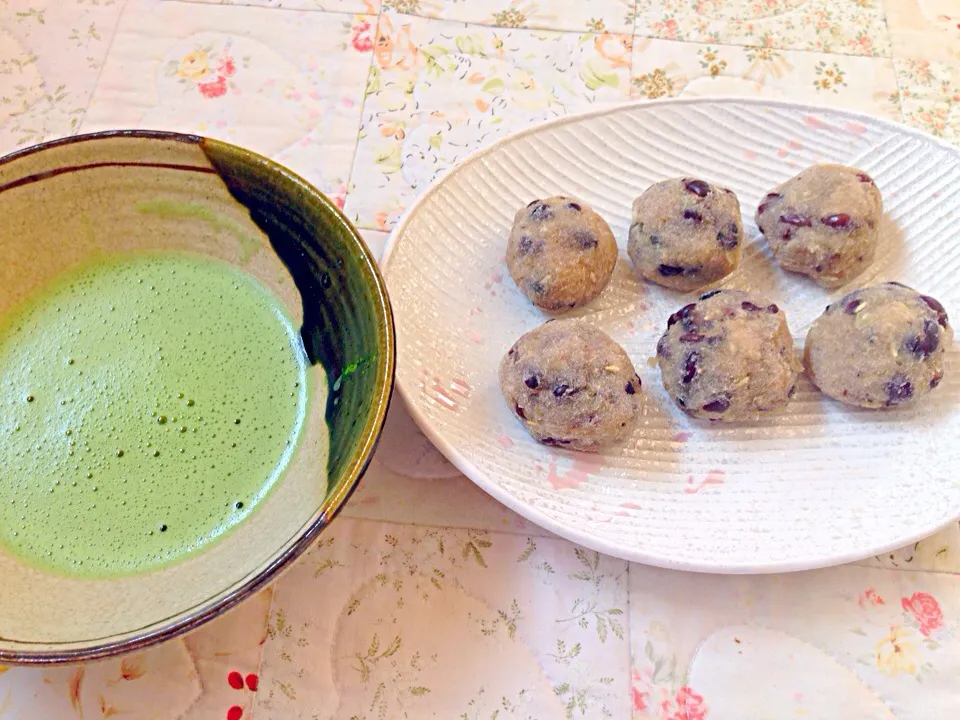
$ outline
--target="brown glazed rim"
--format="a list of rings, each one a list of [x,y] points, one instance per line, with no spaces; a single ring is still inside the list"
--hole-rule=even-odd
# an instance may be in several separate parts
[[[50,141],[19,150],[0,158],[0,166],[21,158],[53,148],[77,143],[116,138],[130,138],[174,141],[198,146],[217,145],[250,158],[299,188],[305,197],[321,206],[331,223],[339,224],[358,247],[370,288],[382,313],[383,338],[379,339],[383,360],[376,363],[380,368],[374,414],[364,431],[362,444],[355,448],[347,469],[343,472],[334,492],[326,498],[318,513],[301,528],[298,538],[261,570],[242,580],[237,588],[212,603],[198,605],[175,617],[166,618],[151,625],[152,629],[123,640],[107,641],[81,648],[66,648],[62,650],[24,651],[0,650],[0,663],[23,665],[55,665],[99,660],[145,649],[196,629],[258,592],[274,580],[307,550],[340,511],[355,489],[368,467],[380,436],[391,398],[394,380],[396,352],[394,319],[385,284],[377,264],[356,228],[326,196],[301,177],[283,166],[256,153],[232,144],[199,136],[165,131],[141,130],[113,130],[79,135]],[[209,168],[178,165],[176,169],[209,172]]]

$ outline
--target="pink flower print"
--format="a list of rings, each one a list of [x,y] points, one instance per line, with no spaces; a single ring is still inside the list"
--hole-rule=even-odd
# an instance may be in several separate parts
[[[352,44],[355,49],[360,52],[368,52],[372,50],[374,46],[370,23],[367,21],[353,26],[353,33]]]
[[[178,62],[172,62],[168,64],[167,74],[179,76],[180,82],[191,88],[195,87],[204,98],[217,98],[226,95],[229,89],[239,95],[239,89],[228,83],[228,79],[237,74],[237,66],[227,47],[219,52],[215,52],[209,49],[197,49],[187,54]]]
[[[227,94],[229,87],[227,79],[235,75],[237,70],[234,60],[227,52],[218,59],[204,51],[196,51],[187,55],[180,63],[178,72],[181,77],[192,79],[202,96],[208,98],[214,98],[221,97]],[[212,60],[217,60],[216,65],[211,65]],[[233,91],[238,92],[235,87]]]
[[[334,203],[339,209],[343,209],[347,192],[347,188],[345,184],[341,184],[331,196],[330,196]]]
[[[909,598],[904,597],[901,602],[903,609],[913,614],[922,635],[929,636],[934,631],[943,627],[942,611],[936,599],[928,593],[916,592]]]
[[[632,687],[633,705],[634,712],[638,712],[647,709],[647,698],[649,697],[648,693],[642,692],[636,687]]]
[[[217,67],[217,73],[224,77],[232,77],[236,72],[236,67],[233,59],[230,55],[225,55],[220,61]]]
[[[862,593],[858,599],[858,605],[862,608],[872,606],[884,605],[885,603],[882,597],[877,594],[873,588],[868,588]]]
[[[634,669],[632,673],[632,690],[633,708],[634,712],[639,712],[648,708],[649,693],[641,689],[641,683],[646,687],[646,683],[641,676],[638,670]]]
[[[677,39],[678,24],[675,19],[670,18],[662,22],[654,22],[653,25],[654,30],[658,32],[660,36],[665,39],[673,40]]]
[[[227,90],[227,82],[225,76],[218,76],[216,80],[210,82],[198,83],[197,86],[201,94],[207,98],[213,98],[220,97],[226,94]]]
[[[706,720],[707,714],[707,709],[703,697],[694,692],[687,686],[682,686],[677,693],[675,700],[677,707],[676,711],[665,720]]]

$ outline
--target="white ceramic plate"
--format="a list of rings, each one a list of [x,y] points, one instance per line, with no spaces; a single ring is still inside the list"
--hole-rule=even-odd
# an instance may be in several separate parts
[[[895,279],[936,297],[960,319],[960,151],[931,137],[882,120],[848,112],[781,103],[698,99],[631,104],[558,120],[515,135],[469,157],[421,197],[395,229],[387,252],[386,272],[398,328],[399,386],[417,422],[452,462],[483,489],[533,522],[584,546],[631,560],[672,568],[727,573],[798,570],[851,561],[899,547],[929,535],[960,515],[960,379],[955,350],[949,353],[946,381],[922,406],[891,411],[861,411],[827,400],[804,378],[788,411],[758,424],[732,426],[695,421],[684,416],[667,397],[651,359],[668,315],[692,298],[635,280],[625,250],[631,200],[653,182],[673,176],[694,176],[731,187],[741,200],[747,238],[742,266],[719,286],[753,290],[774,300],[785,310],[798,347],[826,304],[857,286]],[[498,388],[497,365],[513,341],[546,319],[513,285],[503,258],[514,211],[534,199],[562,193],[579,197],[608,219],[622,250],[612,284],[594,303],[570,314],[585,316],[624,346],[642,377],[646,404],[631,440],[623,447],[597,456],[550,449],[531,441],[507,407]],[[861,167],[874,177],[884,196],[886,215],[876,261],[854,284],[831,293],[776,268],[752,220],[756,205],[767,190],[815,162],[836,162]]]

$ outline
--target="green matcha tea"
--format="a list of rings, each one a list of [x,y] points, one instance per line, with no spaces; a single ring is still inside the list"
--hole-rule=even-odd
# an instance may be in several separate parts
[[[73,271],[20,306],[0,323],[0,539],[4,551],[39,569],[62,574],[102,577],[150,570],[201,550],[250,514],[280,478],[294,450],[307,413],[308,367],[297,331],[277,298],[250,276],[228,264],[198,255],[157,253],[112,257]]]

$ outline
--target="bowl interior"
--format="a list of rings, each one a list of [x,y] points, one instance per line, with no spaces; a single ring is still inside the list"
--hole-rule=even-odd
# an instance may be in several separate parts
[[[0,318],[39,288],[71,268],[100,254],[165,250],[198,253],[235,264],[275,294],[297,324],[313,373],[328,380],[316,383],[299,444],[285,474],[255,512],[206,550],[153,572],[110,579],[78,579],[43,573],[0,551],[0,662],[52,662],[94,658],[140,647],[194,627],[260,588],[313,540],[346,500],[367,465],[385,416],[392,384],[394,356],[392,319],[386,294],[375,264],[355,230],[324,196],[287,170],[241,148],[197,137],[145,132],[126,132],[83,136],[42,146],[0,159]]]

